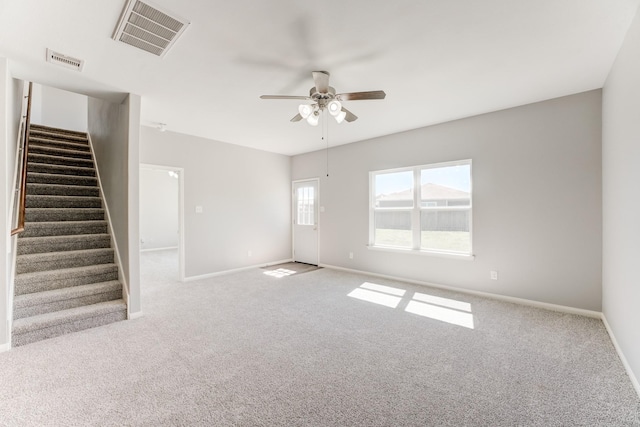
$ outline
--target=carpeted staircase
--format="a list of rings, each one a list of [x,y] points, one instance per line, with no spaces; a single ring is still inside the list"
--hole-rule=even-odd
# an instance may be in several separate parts
[[[92,155],[86,134],[36,125],[30,127],[25,229],[17,239],[17,248],[12,343],[14,347],[57,336],[126,319],[127,308],[122,296],[122,285],[118,280],[118,272],[101,198]]]

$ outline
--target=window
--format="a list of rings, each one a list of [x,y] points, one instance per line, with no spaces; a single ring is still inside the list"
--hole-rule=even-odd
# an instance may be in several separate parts
[[[315,225],[315,220],[314,215],[315,211],[314,207],[315,197],[314,187],[308,186],[310,187],[299,187],[297,190],[297,225]]]
[[[388,171],[370,172],[370,195],[371,199],[370,218],[370,246],[404,249],[419,251],[471,255],[472,251],[471,228],[472,207],[471,178],[471,160],[419,166]]]

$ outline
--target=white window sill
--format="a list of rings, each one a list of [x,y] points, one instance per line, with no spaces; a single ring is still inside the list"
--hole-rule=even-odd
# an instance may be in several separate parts
[[[394,247],[378,246],[367,245],[367,249],[377,251],[399,253],[414,255],[427,256],[439,257],[443,258],[463,260],[468,261],[472,261],[475,259],[475,255],[471,254],[465,254],[446,252],[442,252],[423,250],[407,249]]]

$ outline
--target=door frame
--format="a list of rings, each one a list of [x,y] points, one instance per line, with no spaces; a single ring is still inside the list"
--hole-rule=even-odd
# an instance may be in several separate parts
[[[178,279],[181,283],[185,281],[185,262],[184,239],[184,217],[185,219],[184,210],[184,168],[175,166],[160,165],[141,163],[140,162],[139,169],[171,171],[177,171],[179,175],[178,179],[179,183],[178,188],[178,231],[179,235],[178,242]]]
[[[291,255],[292,260],[295,262],[295,228],[296,208],[295,199],[296,201],[295,185],[299,183],[315,181],[317,190],[317,202],[318,206],[316,207],[317,211],[316,219],[317,235],[317,249],[316,265],[320,267],[320,215],[321,211],[320,206],[320,179],[317,177],[311,178],[293,180],[291,184],[291,232],[292,236],[291,245],[292,250]]]

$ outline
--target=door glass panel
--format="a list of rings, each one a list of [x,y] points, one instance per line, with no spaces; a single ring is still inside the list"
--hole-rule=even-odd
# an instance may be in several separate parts
[[[297,225],[315,225],[315,188],[311,186],[309,187],[299,187],[297,190]]]

